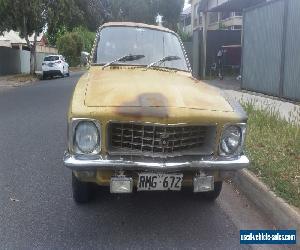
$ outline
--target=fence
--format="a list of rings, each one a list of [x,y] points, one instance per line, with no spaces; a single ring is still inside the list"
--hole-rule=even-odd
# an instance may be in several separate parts
[[[300,45],[300,33],[298,32],[300,20],[300,0],[275,0],[275,1],[267,3],[245,10],[244,15],[243,49],[242,68],[242,88],[275,96],[282,97],[294,100],[300,100]]]
[[[20,57],[19,50],[5,47],[0,47],[0,75],[5,75],[10,74],[17,73],[21,72],[20,61]]]
[[[23,74],[30,73],[30,52],[25,50],[14,49],[6,47],[0,47],[0,75],[19,74]],[[42,71],[42,62],[44,58],[48,53],[37,52],[36,55],[36,59],[37,71]]]

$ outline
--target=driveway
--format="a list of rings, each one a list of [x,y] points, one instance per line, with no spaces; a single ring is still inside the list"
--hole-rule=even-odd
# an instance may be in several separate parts
[[[130,195],[110,195],[106,192],[99,190],[96,201],[86,205],[77,205],[73,202],[71,192],[71,172],[63,166],[62,159],[63,153],[66,147],[66,135],[67,131],[66,116],[69,101],[75,84],[78,80],[80,73],[75,73],[68,78],[37,82],[33,85],[7,89],[0,92],[0,213],[0,235],[1,249],[89,249],[112,248],[118,249],[131,248],[138,249],[142,248],[203,249],[248,249],[250,246],[240,246],[239,241],[239,229],[269,229],[274,226],[244,197],[230,184],[226,183],[219,199],[214,203],[209,203],[198,199],[189,193],[141,193]]]
[[[212,85],[221,89],[228,90],[241,90],[241,81],[237,80],[233,77],[226,77],[222,80],[216,79],[209,80],[205,80],[203,81],[209,84]]]
[[[279,117],[295,124],[300,124],[300,105],[296,103],[281,99],[277,97],[269,96],[260,93],[245,91],[241,90],[241,82],[233,78],[228,77],[223,80],[213,79],[215,80],[205,80],[204,82],[215,87],[222,89],[227,95],[241,103],[247,104],[248,103],[252,104],[255,108],[269,111],[272,113],[278,113]]]

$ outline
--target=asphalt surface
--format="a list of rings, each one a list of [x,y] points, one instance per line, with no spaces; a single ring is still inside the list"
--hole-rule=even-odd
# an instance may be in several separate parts
[[[0,249],[125,249],[157,248],[180,249],[247,249],[251,247],[239,245],[239,229],[271,229],[272,225],[257,209],[230,184],[225,184],[220,198],[214,203],[208,203],[189,193],[141,193],[130,195],[111,195],[104,191],[99,190],[95,201],[86,205],[77,205],[73,202],[71,192],[71,172],[63,166],[62,158],[66,145],[66,115],[69,101],[74,87],[81,73],[75,73],[69,78],[41,81],[28,86],[0,90]]]

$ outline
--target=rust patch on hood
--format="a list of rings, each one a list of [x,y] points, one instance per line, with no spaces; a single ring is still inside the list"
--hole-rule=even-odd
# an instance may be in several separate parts
[[[130,102],[126,102],[116,108],[116,113],[120,115],[129,116],[137,118],[146,117],[152,117],[167,118],[168,116],[168,101],[166,97],[159,93],[147,93],[139,95],[135,100],[134,100]]]

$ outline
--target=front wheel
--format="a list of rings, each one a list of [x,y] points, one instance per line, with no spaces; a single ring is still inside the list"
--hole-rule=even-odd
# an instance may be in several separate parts
[[[212,201],[216,200],[220,194],[222,189],[222,184],[223,182],[221,181],[219,182],[215,182],[214,185],[214,190],[212,191],[205,192],[201,193],[201,198],[202,196],[205,200]]]
[[[93,197],[93,184],[88,182],[82,182],[79,180],[77,178],[74,174],[73,172],[72,175],[72,183],[73,199],[74,199],[76,203],[86,203],[90,201]]]

